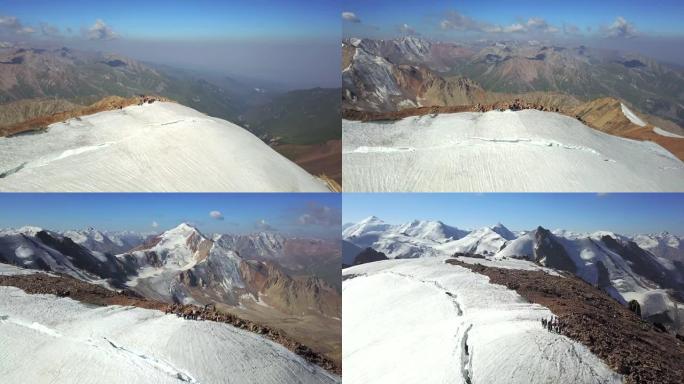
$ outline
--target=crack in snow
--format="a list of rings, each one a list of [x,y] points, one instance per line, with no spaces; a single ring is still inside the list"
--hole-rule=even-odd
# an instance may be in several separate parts
[[[387,271],[383,273],[391,274],[419,282],[428,285],[430,285],[444,292],[450,298],[458,316],[462,316],[463,312],[462,308],[455,293],[451,292],[438,282],[433,280],[423,280],[411,275],[398,272],[393,272]]]
[[[112,347],[116,350],[127,354],[137,360],[169,375],[183,382],[199,384],[193,377],[179,369],[168,363],[150,356],[136,352],[135,352],[117,344],[105,337],[102,338]]]
[[[535,146],[556,148],[581,151],[595,155],[608,162],[616,162],[616,161],[603,155],[603,154],[592,148],[579,145],[572,145],[559,142],[552,140],[543,140],[527,138],[494,138],[473,136],[465,140],[457,140],[440,145],[418,148],[410,146],[360,146],[354,149],[343,151],[343,154],[348,154],[391,153],[397,153],[423,151],[432,151],[442,149],[447,149],[459,146],[471,144],[475,141],[481,141],[500,144],[526,144]]]
[[[10,175],[18,172],[24,168],[28,163],[29,162],[24,162],[20,164],[20,165],[10,169],[1,173],[0,174],[0,178],[4,178]]]
[[[472,384],[472,361],[473,347],[468,345],[468,337],[469,333],[473,326],[473,324],[469,324],[462,336],[460,345],[461,349],[460,362],[461,372],[463,377],[466,384]]]

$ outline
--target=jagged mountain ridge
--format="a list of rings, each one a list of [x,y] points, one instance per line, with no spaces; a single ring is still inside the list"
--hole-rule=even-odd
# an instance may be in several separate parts
[[[639,110],[682,125],[682,96],[678,90],[684,86],[684,74],[681,70],[640,55],[595,49],[583,46],[571,47],[512,41],[462,44],[428,41],[415,36],[389,40],[347,39],[343,40],[343,100],[346,108],[380,111],[396,110],[419,105],[445,105],[436,100],[427,100],[422,104],[414,98],[406,97],[402,100],[396,100],[403,93],[396,87],[398,75],[393,76],[399,66],[421,67],[446,81],[453,78],[470,79],[489,94],[484,99],[480,96],[471,98],[469,104],[497,101],[515,94],[559,92],[576,97],[584,101],[609,96],[625,100]],[[395,100],[377,101],[387,95],[392,95]],[[372,84],[388,84],[387,90]]]
[[[560,230],[552,232],[541,227],[516,235],[500,223],[495,226],[476,229],[459,238],[441,242],[428,240],[425,236],[413,237],[401,233],[398,229],[406,225],[390,225],[375,217],[371,217],[346,228],[342,239],[361,248],[369,247],[392,258],[409,258],[439,256],[465,256],[483,258],[494,261],[519,260],[574,274],[591,284],[605,291],[623,304],[635,299],[641,304],[643,316],[657,318],[666,323],[675,322],[674,303],[684,301],[684,253],[681,246],[681,238],[670,234],[624,236],[605,231],[581,234]]]
[[[129,233],[110,234],[91,229],[80,231],[67,231],[62,234],[33,227],[27,227],[16,230],[9,229],[0,231],[0,262],[27,268],[63,273],[82,280],[119,288],[129,288],[147,297],[169,302],[201,303],[221,303],[234,306],[257,304],[270,306],[283,313],[300,314],[307,311],[339,317],[339,292],[318,277],[293,277],[277,264],[277,257],[262,261],[243,259],[236,250],[224,242],[213,241],[188,224],[183,224],[155,236],[133,236]],[[134,246],[126,252],[114,255],[104,249],[120,249],[126,243]],[[98,250],[91,250],[86,246],[92,246]]]

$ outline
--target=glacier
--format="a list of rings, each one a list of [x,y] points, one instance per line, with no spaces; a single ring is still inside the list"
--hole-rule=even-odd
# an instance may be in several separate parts
[[[0,373],[3,383],[125,383],[253,383],[266,384],[295,383],[341,383],[339,378],[312,364],[281,346],[256,334],[217,322],[187,320],[155,310],[117,306],[94,307],[66,298],[60,298],[50,295],[30,295],[15,287],[0,287]]]
[[[363,383],[533,383],[537,382],[570,383],[620,383],[622,379],[584,346],[564,336],[546,331],[539,319],[551,317],[552,313],[545,307],[527,302],[515,292],[499,285],[490,284],[488,278],[461,267],[446,264],[443,257],[380,261],[344,269],[343,296],[343,376],[346,383]]]
[[[343,120],[343,189],[348,192],[587,192],[684,191],[684,163],[662,147],[653,142],[632,140],[610,135],[591,128],[572,118],[556,113],[533,110],[472,112],[408,117],[397,121],[366,122]]]
[[[205,115],[193,109],[171,102],[155,102],[80,117],[50,125],[46,132],[0,138],[0,191],[43,192],[316,192],[329,191],[324,183],[275,151],[250,132],[232,123]]]

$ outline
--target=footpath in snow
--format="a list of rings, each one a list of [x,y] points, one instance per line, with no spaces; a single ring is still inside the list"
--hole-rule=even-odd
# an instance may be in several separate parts
[[[551,317],[551,312],[542,306],[525,302],[517,293],[502,286],[489,284],[487,277],[473,273],[464,268],[446,264],[443,257],[389,260],[356,266],[343,270],[343,376],[346,383],[526,383],[621,383],[621,376],[615,373],[585,347],[564,336],[550,332],[542,327],[540,319]]]

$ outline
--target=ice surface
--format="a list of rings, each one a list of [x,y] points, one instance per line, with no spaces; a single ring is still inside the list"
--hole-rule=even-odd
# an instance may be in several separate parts
[[[0,375],[3,383],[77,383],[81,384],[122,383],[258,383],[262,384],[301,383],[339,383],[340,379],[313,365],[281,346],[258,335],[216,322],[186,320],[152,310],[117,306],[97,307],[87,306],[67,298],[59,298],[49,295],[29,295],[14,287],[0,287]]]
[[[552,312],[541,306],[525,302],[518,294],[499,285],[490,284],[488,278],[457,266],[445,264],[443,258],[423,258],[407,260],[391,260],[355,266],[344,270],[343,295],[343,376],[346,383],[576,383],[619,383],[622,379],[582,345],[564,336],[549,332],[541,326],[540,319],[550,317]]]
[[[532,110],[499,112],[442,114],[435,117],[429,115],[405,118],[394,122],[369,122],[343,121],[343,154],[344,190],[351,192],[471,191],[475,192],[522,191],[580,191],[585,192],[684,191],[684,163],[655,143],[630,140],[606,134],[588,127],[575,119],[555,113]]]
[[[161,192],[182,191],[224,191],[275,192],[328,191],[324,184],[295,164],[282,156],[245,129],[224,120],[209,117],[190,108],[175,103],[157,102],[140,106],[132,106],[119,110],[103,112],[51,125],[46,133],[0,138],[0,174],[6,174],[0,180],[0,191],[150,191]]]

